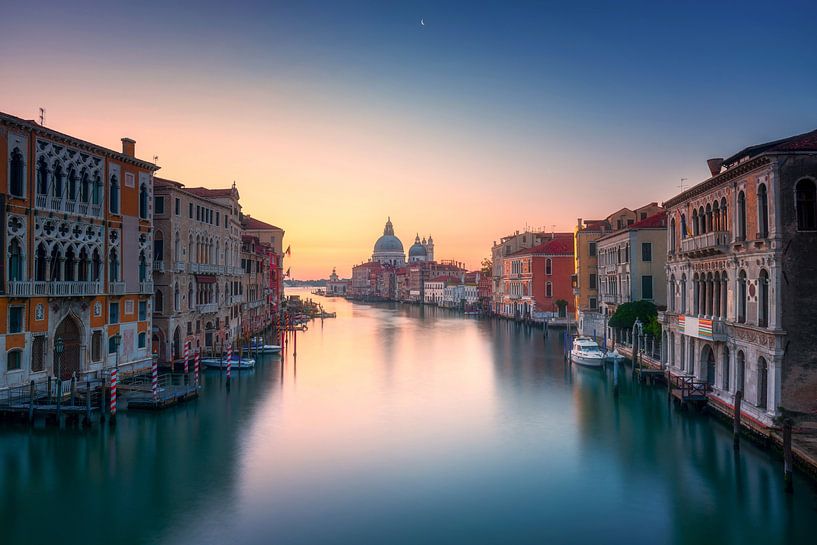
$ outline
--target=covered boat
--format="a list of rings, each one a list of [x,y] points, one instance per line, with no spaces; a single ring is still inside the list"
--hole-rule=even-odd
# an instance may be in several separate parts
[[[581,365],[592,367],[599,367],[603,366],[605,359],[605,355],[601,350],[596,342],[592,338],[579,336],[574,339],[572,348],[570,354],[570,358],[572,362]]]

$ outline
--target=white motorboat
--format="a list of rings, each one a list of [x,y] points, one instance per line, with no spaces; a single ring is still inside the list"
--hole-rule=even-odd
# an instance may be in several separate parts
[[[592,338],[586,337],[575,337],[570,354],[571,361],[580,365],[592,367],[600,367],[604,365],[605,356],[597,344]]]
[[[265,344],[262,337],[254,337],[248,347],[249,353],[281,353],[281,346],[272,344]]]
[[[256,362],[254,358],[248,357],[239,358],[239,354],[233,354],[231,365],[231,369],[250,369],[254,367]],[[227,366],[227,359],[226,357],[222,359],[216,358],[204,358],[200,361],[202,365],[208,368],[226,370]]]

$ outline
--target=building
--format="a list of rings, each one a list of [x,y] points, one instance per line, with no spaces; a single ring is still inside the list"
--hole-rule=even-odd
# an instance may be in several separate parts
[[[362,263],[353,267],[352,272],[351,284],[349,288],[349,296],[353,298],[364,299],[377,298],[379,277],[383,267],[382,263],[375,261],[370,261]]]
[[[533,232],[525,230],[522,234],[518,231],[511,235],[502,237],[498,243],[494,241],[491,250],[493,286],[491,290],[492,294],[493,313],[501,314],[502,306],[505,299],[504,284],[503,279],[504,275],[503,262],[504,258],[522,249],[529,248],[542,244],[548,235],[543,232]]]
[[[574,310],[572,286],[572,279],[574,272],[573,234],[554,234],[543,243],[531,248],[522,249],[502,259],[503,269],[502,282],[503,286],[502,299],[498,314],[505,317],[517,319],[530,319],[538,321],[557,318],[566,319]]]
[[[150,345],[153,235],[153,174],[158,167],[135,157],[135,141],[123,137],[121,153],[7,114],[0,112],[0,154],[6,158],[6,168],[0,169],[0,217],[6,256],[0,269],[2,284],[0,298],[0,387],[19,385],[56,376],[63,378],[101,376],[118,364],[125,373],[151,365]],[[64,348],[60,357],[57,353],[58,339]]]
[[[351,283],[350,280],[344,279],[340,279],[336,272],[334,267],[326,285],[326,296],[345,296]]]
[[[375,243],[371,261],[386,265],[390,265],[396,267],[401,267],[405,265],[405,255],[402,243],[395,235],[392,223],[389,216],[383,231],[383,234]]]
[[[240,265],[241,233],[237,223],[239,218],[238,192],[235,187],[219,190],[211,190],[204,188],[186,188],[182,183],[156,177],[155,188],[155,235],[153,271],[156,277],[154,304],[153,350],[162,362],[175,361],[183,356],[184,343],[190,342],[193,350],[221,350],[230,339],[235,339],[238,332],[243,271]]]
[[[674,373],[694,376],[711,384],[711,404],[730,414],[735,391],[743,391],[742,411],[752,425],[768,426],[784,411],[814,414],[817,409],[817,368],[814,363],[817,358],[817,310],[812,302],[817,291],[817,195],[817,131],[746,148],[725,160],[709,159],[711,177],[665,202],[669,219],[667,264],[669,300],[667,311],[662,315],[663,335],[662,358]]]
[[[574,294],[574,304],[576,311],[577,329],[579,334],[590,335],[595,331],[603,331],[605,326],[598,294],[598,259],[597,240],[612,230],[608,220],[583,220],[579,217],[574,236],[575,260],[575,273],[573,282]]]
[[[662,211],[632,224],[627,227],[601,237],[597,240],[599,293],[601,298],[602,314],[608,318],[613,315],[620,304],[643,300],[651,301],[661,308],[666,304],[666,273],[665,268],[667,216],[666,212]]]
[[[263,244],[256,235],[243,234],[241,238],[241,262],[242,274],[239,294],[243,296],[243,302],[241,303],[239,319],[241,336],[246,339],[261,332],[272,323],[273,306],[268,298],[270,277],[270,261],[272,253],[268,244]]]
[[[283,247],[284,229],[257,219],[247,215],[242,215],[241,220],[242,234],[256,237],[267,255],[269,266],[268,284],[266,293],[270,304],[272,313],[278,314],[284,296],[283,285],[284,270],[283,265],[284,252]]]
[[[411,246],[408,254],[409,256],[408,263],[429,262],[434,261],[434,245],[432,237],[429,235],[428,239],[424,238],[421,240],[418,233],[415,239],[415,243]]]

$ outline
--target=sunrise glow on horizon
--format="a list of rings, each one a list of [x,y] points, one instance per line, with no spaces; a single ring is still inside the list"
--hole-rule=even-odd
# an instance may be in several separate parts
[[[46,126],[117,150],[121,136],[134,138],[139,158],[158,156],[159,175],[191,186],[224,187],[237,183],[244,212],[285,229],[293,278],[325,278],[334,266],[346,278],[354,264],[367,260],[388,215],[407,250],[416,235],[435,237],[438,258],[458,260],[475,270],[500,236],[527,227],[571,231],[578,218],[602,217],[616,209],[663,201],[677,193],[683,177],[689,186],[708,177],[704,158],[734,154],[734,142],[752,144],[817,128],[817,92],[817,72],[812,67],[817,42],[804,14],[769,13],[765,21],[747,19],[727,8],[708,8],[706,18],[693,8],[642,3],[630,10],[616,6],[551,7],[534,2],[507,7],[500,3],[463,8],[428,2],[408,2],[395,7],[363,2],[354,10],[320,2],[288,5],[204,3],[195,12],[150,1],[131,8],[80,2],[67,6],[22,5],[0,19],[6,53],[0,66],[5,84],[0,90],[0,111],[33,120],[46,107]],[[733,51],[738,38],[744,54],[734,59]],[[731,20],[730,26],[716,27],[717,20]]]

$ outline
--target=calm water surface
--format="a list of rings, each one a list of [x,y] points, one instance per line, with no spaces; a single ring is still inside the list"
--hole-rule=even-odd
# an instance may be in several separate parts
[[[559,334],[544,340],[540,330],[530,332],[509,323],[468,319],[440,310],[403,306],[372,306],[324,299],[324,305],[339,315],[298,335],[297,358],[266,357],[254,372],[242,373],[228,395],[219,373],[205,373],[203,397],[162,414],[121,414],[116,432],[96,426],[89,432],[0,428],[0,543],[156,544],[177,545],[209,544],[622,543],[812,543],[817,531],[817,490],[797,474],[794,496],[783,494],[781,460],[746,443],[735,457],[728,428],[694,412],[682,412],[667,404],[665,389],[632,385],[623,372],[619,398],[613,397],[611,372],[565,366]]]

